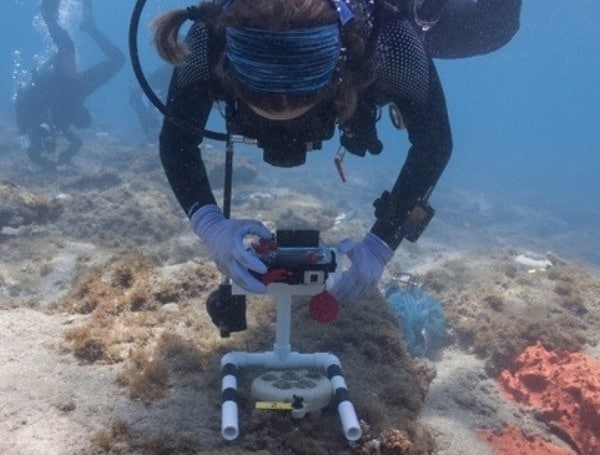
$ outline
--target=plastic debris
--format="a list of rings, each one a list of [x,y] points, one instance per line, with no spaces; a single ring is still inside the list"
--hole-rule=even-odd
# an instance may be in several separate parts
[[[386,294],[387,302],[400,320],[403,338],[411,355],[418,357],[435,358],[443,346],[445,334],[445,317],[443,309],[440,303],[424,291],[421,287],[413,285],[403,288],[397,288],[392,292]]]

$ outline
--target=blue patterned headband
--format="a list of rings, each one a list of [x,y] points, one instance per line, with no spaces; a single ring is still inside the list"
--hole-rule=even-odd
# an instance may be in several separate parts
[[[305,94],[314,93],[327,86],[336,67],[340,54],[339,29],[336,24],[277,32],[245,27],[241,28],[226,27],[226,54],[237,78],[246,88],[256,92],[280,94]]]
[[[280,31],[273,31],[248,27],[226,27],[226,55],[239,82],[250,90],[261,93],[306,95],[317,92],[328,85],[337,65],[341,52],[340,27],[337,23],[318,26]],[[339,21],[342,26],[354,18],[353,13],[343,0],[331,0],[339,16]],[[223,7],[228,7],[232,0]]]

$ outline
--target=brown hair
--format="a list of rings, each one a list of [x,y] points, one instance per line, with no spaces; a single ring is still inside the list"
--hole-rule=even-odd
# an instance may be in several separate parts
[[[365,38],[358,32],[358,20],[352,20],[343,27],[341,38],[344,51],[343,55],[329,85],[317,93],[309,95],[286,95],[258,93],[247,89],[233,76],[226,58],[222,56],[215,72],[221,77],[225,86],[230,88],[239,98],[268,112],[275,112],[302,107],[332,97],[334,108],[338,117],[342,120],[348,119],[355,109],[358,92],[372,81],[374,73],[370,56],[366,54]],[[200,4],[198,17],[219,32],[227,26],[240,27],[253,27],[279,31],[288,29],[310,27],[338,22],[338,14],[329,0],[232,0],[226,9],[222,9],[221,1]],[[160,56],[171,63],[178,64],[185,57],[187,50],[177,39],[180,27],[189,17],[189,9],[172,11],[159,18],[155,23],[155,43]]]
[[[200,4],[198,8],[191,8],[175,10],[166,13],[154,20],[153,24],[154,32],[154,43],[161,58],[174,65],[181,64],[188,52],[187,48],[184,43],[178,41],[178,37],[181,26],[188,20],[193,19],[198,19],[210,24],[215,21],[221,7],[217,2],[204,3]]]

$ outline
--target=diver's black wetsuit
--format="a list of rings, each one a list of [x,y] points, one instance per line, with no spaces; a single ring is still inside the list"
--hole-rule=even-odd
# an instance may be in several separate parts
[[[374,55],[376,63],[376,78],[372,88],[379,104],[393,102],[400,108],[412,144],[405,163],[392,190],[388,208],[371,229],[394,250],[402,239],[397,234],[409,211],[437,182],[451,154],[452,144],[449,122],[442,88],[432,61],[426,54],[421,38],[412,23],[398,16],[387,19],[376,28],[377,37]],[[190,50],[186,63],[175,68],[166,105],[179,118],[199,127],[205,126],[214,101],[224,98],[221,87],[213,71],[218,57],[222,50],[222,40],[212,35],[210,29],[201,23],[195,23],[186,39]],[[160,135],[160,154],[167,177],[178,200],[189,217],[199,207],[215,202],[202,159],[197,147],[202,140],[202,135],[181,127],[166,119]]]
[[[439,178],[450,156],[452,145],[451,134],[443,92],[431,58],[452,58],[467,57],[491,52],[508,42],[518,30],[521,0],[438,0],[437,4],[443,6],[440,20],[424,34],[415,24],[409,10],[403,9],[404,17],[386,14],[384,20],[376,28],[377,37],[374,55],[377,71],[375,82],[368,92],[379,106],[393,101],[399,109],[406,125],[411,145],[407,158],[392,190],[390,200],[378,200],[386,207],[377,214],[378,220],[371,230],[395,249],[401,238],[398,234],[409,212],[418,200],[427,195]],[[222,89],[213,71],[215,63],[222,50],[222,40],[210,34],[209,29],[197,23],[187,37],[191,52],[186,63],[175,70],[169,91],[168,106],[177,116],[199,127],[205,126],[213,101],[223,99]],[[182,207],[190,217],[196,208],[215,203],[198,146],[203,136],[167,121],[163,125],[160,140],[160,152],[163,165],[172,188]],[[352,0],[354,6],[364,10],[364,0]],[[398,0],[405,3],[414,0]]]
[[[91,117],[84,105],[84,99],[113,77],[125,64],[125,56],[93,23],[90,15],[84,28],[105,55],[106,59],[85,71],[78,74],[75,69],[75,47],[70,35],[58,25],[58,0],[43,0],[42,5],[42,14],[47,24],[49,32],[58,49],[52,63],[34,72],[30,84],[19,89],[15,103],[17,126],[30,160],[45,168],[53,168],[58,164],[65,164],[78,152],[82,142],[73,132],[70,127],[86,128],[91,124]],[[69,142],[69,146],[58,156],[58,161],[54,161],[42,156],[43,152],[54,153],[58,135],[62,135]]]

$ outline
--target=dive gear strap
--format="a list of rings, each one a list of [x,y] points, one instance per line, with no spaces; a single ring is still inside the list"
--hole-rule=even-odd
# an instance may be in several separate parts
[[[392,204],[392,200],[391,193],[386,190],[382,194],[373,204],[375,211],[376,221],[370,231],[388,244],[392,251],[396,249],[404,238],[411,242],[416,242],[428,225],[436,212],[428,203],[426,199],[422,198],[417,201],[415,205],[411,208],[403,219],[399,219],[395,214],[395,209]]]

